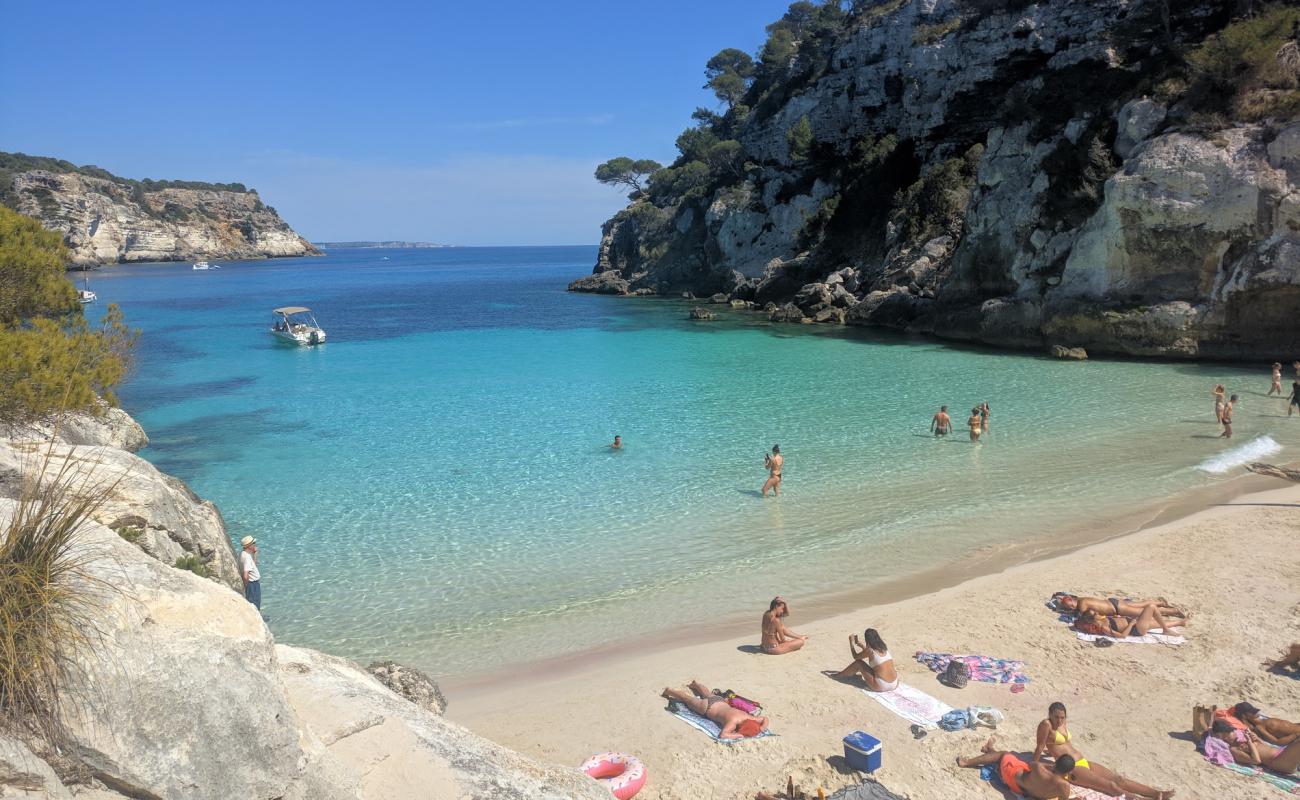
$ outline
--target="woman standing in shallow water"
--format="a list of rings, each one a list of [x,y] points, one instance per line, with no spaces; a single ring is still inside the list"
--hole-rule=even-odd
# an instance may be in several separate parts
[[[970,433],[970,441],[974,443],[978,442],[983,429],[983,417],[981,413],[981,409],[977,406],[972,409],[970,418],[968,420],[968,425]]]
[[[1215,410],[1216,422],[1222,424],[1223,418],[1223,410],[1226,400],[1226,390],[1223,384],[1216,384],[1212,393],[1215,400]]]
[[[1271,395],[1275,393],[1280,396],[1282,394],[1281,377],[1282,366],[1280,362],[1274,362],[1272,365],[1272,383],[1267,395]]]

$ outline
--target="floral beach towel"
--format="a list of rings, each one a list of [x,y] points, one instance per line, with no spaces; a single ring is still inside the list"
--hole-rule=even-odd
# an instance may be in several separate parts
[[[1028,683],[1030,679],[1025,670],[1025,662],[1019,660],[1001,659],[977,655],[960,655],[919,651],[915,655],[915,659],[937,673],[943,673],[952,661],[964,663],[970,668],[970,677],[975,680],[992,683]]]

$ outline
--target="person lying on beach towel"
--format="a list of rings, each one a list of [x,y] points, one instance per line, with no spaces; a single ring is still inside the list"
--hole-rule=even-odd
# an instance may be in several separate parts
[[[768,717],[757,717],[732,707],[725,698],[717,695],[698,681],[692,681],[689,685],[690,693],[671,688],[665,688],[661,694],[664,698],[677,701],[693,712],[715,723],[720,728],[719,739],[736,739],[756,737],[768,728]]]
[[[1119,639],[1131,636],[1144,636],[1155,629],[1161,629],[1167,634],[1171,634],[1174,627],[1182,624],[1184,620],[1169,621],[1153,606],[1147,606],[1137,618],[1133,618],[1117,615],[1104,615],[1089,611],[1081,613],[1074,622],[1075,629],[1082,633]]]
[[[1090,611],[1096,614],[1139,618],[1147,608],[1154,607],[1159,614],[1168,617],[1178,617],[1185,621],[1189,616],[1188,612],[1170,604],[1162,599],[1148,600],[1136,600],[1116,597],[1102,598],[1056,593],[1053,597],[1052,608],[1066,613],[1079,615]]]
[[[1068,727],[1066,707],[1061,702],[1053,702],[1048,709],[1048,717],[1038,725],[1036,746],[1031,760],[1037,762],[1045,753],[1058,760],[1067,756],[1073,759],[1074,769],[1067,777],[1070,783],[1081,787],[1098,791],[1111,796],[1125,796],[1150,800],[1164,800],[1173,796],[1174,792],[1158,790],[1127,778],[1094,761],[1085,758],[1073,744],[1072,735]]]
[[[892,656],[883,640],[874,628],[869,628],[864,631],[865,646],[855,633],[849,637],[850,652],[853,660],[849,665],[837,672],[823,670],[823,674],[838,680],[848,680],[855,676],[859,677],[870,692],[888,692],[898,688],[899,679]]]
[[[1284,672],[1300,673],[1300,642],[1291,644],[1289,649],[1284,652],[1282,656],[1276,659],[1269,659],[1262,663],[1264,667],[1273,671]]]
[[[982,767],[988,765],[997,765],[998,775],[1009,790],[1015,794],[1036,800],[1069,800],[1073,788],[1066,778],[1073,770],[1075,765],[1071,756],[1064,755],[1050,766],[1040,762],[1027,763],[1014,753],[994,749],[994,738],[990,738],[981,748],[981,755],[969,757],[958,757],[956,762],[959,767]]]
[[[1222,720],[1216,720],[1211,729],[1211,736],[1227,744],[1234,762],[1239,765],[1260,766],[1277,773],[1285,775],[1294,775],[1300,767],[1300,741],[1294,741],[1285,747],[1276,747],[1261,741],[1258,736],[1248,730],[1239,730]]]
[[[1293,743],[1300,737],[1300,724],[1276,718],[1261,716],[1259,709],[1248,702],[1241,702],[1232,707],[1232,714],[1263,741],[1271,744],[1284,747]]]

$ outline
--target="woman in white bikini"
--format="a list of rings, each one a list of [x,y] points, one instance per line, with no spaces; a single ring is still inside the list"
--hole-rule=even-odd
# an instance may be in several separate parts
[[[896,689],[899,684],[899,679],[892,656],[876,629],[870,628],[864,632],[865,646],[855,633],[849,637],[850,650],[853,660],[848,666],[838,672],[824,671],[823,674],[838,680],[847,680],[857,675],[871,692],[887,692]]]

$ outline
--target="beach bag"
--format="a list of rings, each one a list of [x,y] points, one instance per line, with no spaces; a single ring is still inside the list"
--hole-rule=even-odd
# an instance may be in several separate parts
[[[967,709],[967,714],[970,720],[970,727],[975,728],[983,726],[995,729],[1004,719],[1003,713],[994,707],[972,706]]]
[[[1214,719],[1214,713],[1218,706],[1206,707],[1202,705],[1194,705],[1192,715],[1192,727],[1193,737],[1198,740],[1202,738],[1212,727]]]
[[[968,684],[971,675],[969,666],[965,663],[954,659],[950,661],[941,679],[944,684],[954,688],[962,689]]]
[[[757,715],[761,710],[761,705],[744,697],[740,696],[733,691],[729,689],[722,695],[730,706],[751,715]]]

